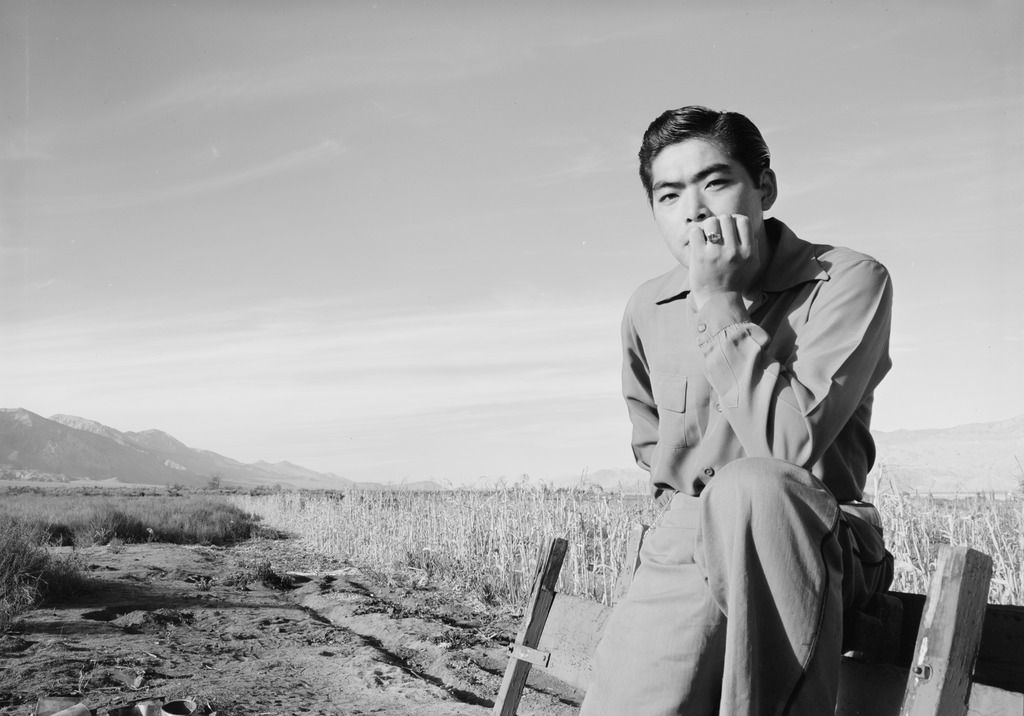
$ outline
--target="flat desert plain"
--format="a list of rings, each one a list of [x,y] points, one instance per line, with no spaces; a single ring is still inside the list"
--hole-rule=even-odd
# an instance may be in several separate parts
[[[467,715],[489,715],[507,660],[507,647],[518,628],[518,615],[496,612],[469,596],[431,584],[402,584],[305,551],[289,540],[255,540],[228,547],[133,544],[82,548],[76,551],[91,576],[91,586],[76,597],[29,611],[0,641],[0,715],[33,715],[39,697],[73,696],[98,715],[145,699],[195,698],[202,712],[224,715],[288,714]],[[581,694],[535,671],[518,713],[551,716],[576,714]]]

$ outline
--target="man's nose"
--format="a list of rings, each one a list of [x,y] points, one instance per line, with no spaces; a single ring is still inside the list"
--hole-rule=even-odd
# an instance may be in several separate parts
[[[686,216],[688,222],[697,223],[701,222],[708,218],[712,215],[703,201],[703,197],[698,193],[695,192],[686,197]]]

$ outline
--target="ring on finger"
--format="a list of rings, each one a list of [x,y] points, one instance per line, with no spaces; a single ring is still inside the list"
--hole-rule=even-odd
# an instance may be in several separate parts
[[[706,242],[710,244],[720,244],[724,243],[723,236],[720,234],[711,232],[706,235]]]

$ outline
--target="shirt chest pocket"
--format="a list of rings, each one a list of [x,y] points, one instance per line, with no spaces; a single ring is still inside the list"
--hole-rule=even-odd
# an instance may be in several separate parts
[[[659,421],[659,437],[658,444],[660,448],[672,450],[689,447],[695,443],[695,438],[691,436],[689,426],[694,424],[694,415],[687,416],[687,399],[688,383],[687,376],[651,371],[651,383],[654,400],[658,409]]]

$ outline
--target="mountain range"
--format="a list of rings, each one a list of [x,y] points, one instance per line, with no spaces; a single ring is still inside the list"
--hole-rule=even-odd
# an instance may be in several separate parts
[[[278,485],[311,489],[390,489],[439,490],[445,488],[431,481],[394,484],[355,481],[332,473],[319,473],[289,462],[269,462],[244,463],[207,450],[191,448],[167,433],[157,430],[122,432],[92,420],[60,414],[46,418],[24,409],[0,409],[0,479],[63,481],[84,480],[113,480],[129,484],[207,486],[214,480],[226,486],[267,487]]]
[[[86,418],[65,415],[41,416],[24,409],[0,409],[0,479],[67,481],[77,480],[112,481],[135,484],[207,486],[213,479],[227,486],[256,487],[284,486],[296,488],[341,490],[374,489],[442,490],[446,488],[432,481],[391,484],[355,481],[333,473],[320,473],[286,461],[245,463],[209,451],[189,447],[163,431],[122,432]],[[873,432],[877,448],[876,466],[868,481],[868,492],[882,489],[941,494],[1018,491],[1024,483],[1024,415],[1007,420],[937,429]],[[550,487],[580,486],[627,492],[644,492],[647,488],[647,474],[636,468],[613,468],[548,480]]]
[[[877,449],[876,470],[869,477],[869,490],[873,479],[877,476],[882,490],[889,481],[895,489],[928,493],[969,493],[990,491],[1007,492],[1024,489],[1024,414],[1008,420],[968,424],[942,429],[903,430],[873,433]]]
[[[901,430],[889,432],[873,431],[877,452],[874,468],[868,477],[866,491],[871,494],[887,490],[914,493],[948,495],[988,492],[1003,493],[1024,490],[1024,415],[1008,420],[964,425],[941,429]],[[571,484],[597,486],[604,490],[641,491],[646,489],[646,472],[634,469],[601,470],[584,475],[554,481],[556,486]]]

